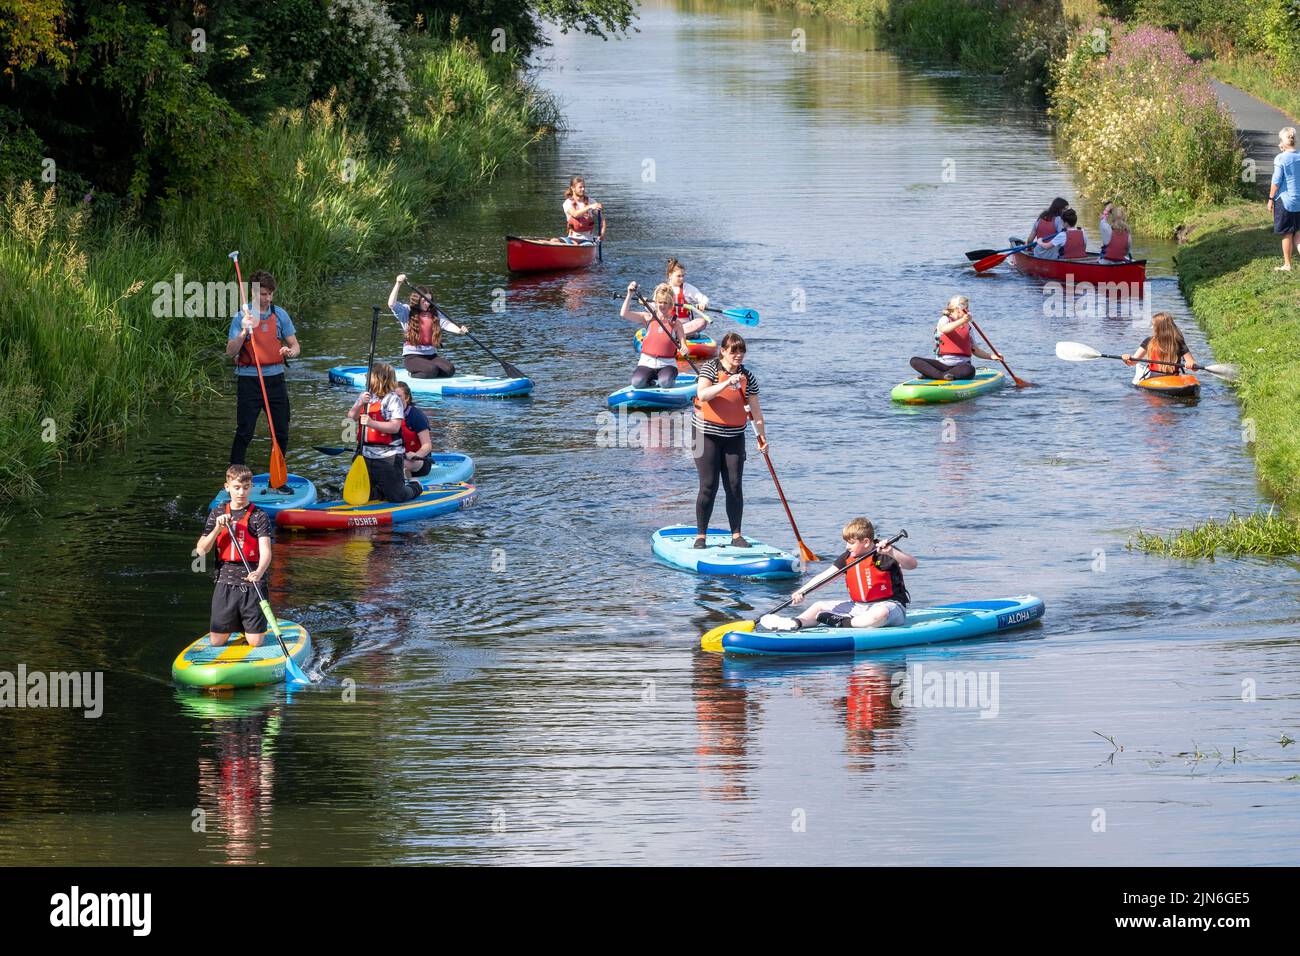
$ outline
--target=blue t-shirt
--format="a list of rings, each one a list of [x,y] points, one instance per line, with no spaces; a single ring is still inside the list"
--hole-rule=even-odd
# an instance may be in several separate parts
[[[406,410],[405,421],[406,426],[418,437],[419,433],[430,428],[430,424],[428,418],[422,410],[413,404]]]
[[[1280,187],[1277,197],[1288,212],[1300,211],[1300,152],[1290,150],[1279,153],[1275,158],[1272,183]]]
[[[273,313],[277,323],[277,337],[282,341],[297,333],[287,311],[273,304],[269,313],[258,313],[259,320],[267,321]],[[227,340],[242,337],[242,312],[233,316]],[[284,363],[262,364],[262,375],[284,374],[285,369]],[[257,366],[253,364],[248,366],[236,365],[236,374],[243,376],[257,376]]]

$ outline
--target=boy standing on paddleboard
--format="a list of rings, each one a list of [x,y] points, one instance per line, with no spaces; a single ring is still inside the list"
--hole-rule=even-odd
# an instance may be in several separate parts
[[[196,553],[203,556],[216,547],[218,562],[215,586],[211,604],[210,642],[213,647],[224,646],[232,632],[242,632],[248,644],[254,647],[262,645],[268,625],[253,583],[263,578],[271,563],[273,522],[269,514],[251,504],[252,473],[245,465],[231,465],[226,472],[225,490],[230,496],[230,501],[210,511],[202,534],[195,546]],[[253,572],[246,571],[239,548]],[[237,537],[239,550],[235,545],[232,534]]]
[[[247,304],[242,304],[241,311],[232,319],[225,353],[237,363],[237,423],[229,460],[231,464],[244,464],[247,448],[254,435],[258,419],[266,404],[271,429],[282,452],[287,452],[290,408],[285,378],[285,358],[296,358],[301,352],[292,320],[284,309],[271,303],[277,283],[269,272],[259,270],[250,277],[257,300],[256,312]],[[259,380],[259,374],[265,386],[265,400]]]

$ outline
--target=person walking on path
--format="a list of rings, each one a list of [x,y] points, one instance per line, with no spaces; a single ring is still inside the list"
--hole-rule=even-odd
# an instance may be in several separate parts
[[[226,353],[237,364],[236,429],[230,452],[230,465],[244,465],[247,448],[253,437],[264,403],[262,387],[259,383],[258,361],[265,386],[271,426],[280,450],[287,453],[290,416],[290,405],[285,380],[285,358],[296,358],[301,352],[292,320],[284,309],[271,304],[277,283],[269,272],[259,271],[251,276],[253,294],[256,298],[256,310],[248,303],[233,317],[228,334]]]
[[[1284,262],[1282,266],[1275,267],[1275,271],[1291,271],[1293,253],[1296,247],[1296,234],[1300,229],[1300,154],[1296,149],[1296,128],[1288,126],[1280,129],[1278,147],[1280,151],[1275,158],[1268,207],[1274,218],[1274,233],[1280,235]]]

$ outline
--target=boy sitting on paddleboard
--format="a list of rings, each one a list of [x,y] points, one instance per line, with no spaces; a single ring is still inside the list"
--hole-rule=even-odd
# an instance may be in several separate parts
[[[901,572],[918,567],[917,559],[886,542],[876,543],[873,524],[864,517],[855,517],[841,531],[847,548],[828,569],[810,581],[792,596],[791,603],[796,606],[803,603],[806,593],[847,567],[845,574],[850,600],[838,602],[833,600],[817,601],[795,619],[769,614],[760,619],[760,625],[770,630],[796,630],[820,623],[832,627],[870,628],[906,625],[905,605],[910,601]],[[852,563],[868,553],[874,545],[877,549],[874,556]]]
[[[202,534],[195,546],[196,553],[203,556],[216,547],[218,563],[210,617],[210,642],[213,647],[224,646],[232,632],[241,632],[249,645],[256,647],[262,644],[268,625],[253,583],[263,578],[271,563],[273,521],[266,512],[256,508],[249,500],[252,488],[252,473],[245,465],[231,465],[226,472],[225,489],[231,501],[210,511]],[[231,537],[236,536],[244,557],[254,570],[249,574]]]

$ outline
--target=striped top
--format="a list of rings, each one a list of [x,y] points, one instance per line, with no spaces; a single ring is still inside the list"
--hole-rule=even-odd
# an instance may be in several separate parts
[[[692,425],[704,434],[721,437],[729,437],[744,434],[746,426],[733,428],[705,421],[700,417],[697,410],[692,417]],[[716,384],[719,375],[720,363],[718,359],[711,359],[700,366],[698,380],[712,384]],[[758,379],[743,363],[739,369],[746,379],[746,396],[757,396],[759,392]]]

